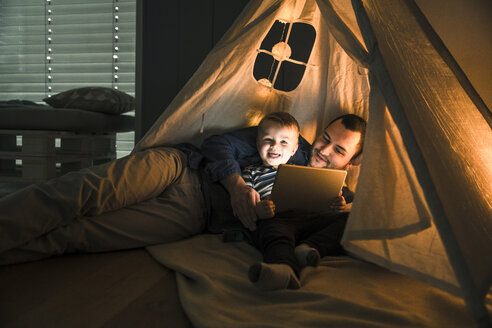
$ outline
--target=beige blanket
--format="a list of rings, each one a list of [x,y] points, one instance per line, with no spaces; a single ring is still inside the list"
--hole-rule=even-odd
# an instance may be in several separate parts
[[[469,316],[462,300],[420,282],[369,263],[360,261],[349,257],[324,257],[319,268],[307,268],[302,271],[301,278],[302,288],[298,290],[285,290],[270,292],[261,292],[247,278],[248,267],[254,262],[261,260],[261,254],[251,246],[245,243],[222,243],[217,235],[200,235],[193,238],[179,242],[148,247],[149,251],[157,261],[176,271],[180,299],[184,309],[194,326],[215,328],[224,327],[362,327],[470,327],[475,325]]]

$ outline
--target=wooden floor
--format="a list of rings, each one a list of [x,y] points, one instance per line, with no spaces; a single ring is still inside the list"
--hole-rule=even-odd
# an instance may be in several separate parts
[[[71,327],[192,327],[183,311],[178,299],[174,272],[160,265],[143,249],[97,254],[69,255],[36,262],[0,267],[0,327]]]

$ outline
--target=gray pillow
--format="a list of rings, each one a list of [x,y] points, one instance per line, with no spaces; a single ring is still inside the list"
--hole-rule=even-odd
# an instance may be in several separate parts
[[[135,100],[132,96],[120,91],[111,88],[101,87],[84,87],[69,90],[59,93],[47,98],[43,99],[43,101],[56,108],[63,108],[80,109],[89,111],[100,112],[111,114],[119,114],[133,110],[135,106]]]

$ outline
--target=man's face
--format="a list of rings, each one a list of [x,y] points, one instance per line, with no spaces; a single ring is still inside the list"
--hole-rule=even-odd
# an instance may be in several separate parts
[[[276,167],[281,164],[285,164],[296,151],[297,150],[298,134],[295,128],[289,127],[282,127],[279,123],[266,121],[258,135],[257,144],[258,151],[264,164]]]
[[[361,136],[360,132],[357,132],[346,129],[343,125],[340,119],[328,126],[321,135],[317,137],[313,144],[311,153],[309,166],[316,167],[321,167],[335,169],[347,169],[351,164],[351,160],[358,150],[358,144]]]

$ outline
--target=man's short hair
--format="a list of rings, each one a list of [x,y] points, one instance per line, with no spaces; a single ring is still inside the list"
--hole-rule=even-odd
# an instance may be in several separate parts
[[[346,114],[336,118],[331,121],[328,125],[329,126],[336,121],[341,120],[342,125],[347,129],[351,131],[358,132],[360,133],[360,139],[358,145],[358,150],[352,158],[355,158],[361,154],[363,150],[367,123],[363,118],[354,114]]]
[[[279,124],[283,127],[290,127],[295,129],[297,133],[299,133],[300,129],[299,125],[296,119],[290,114],[286,112],[273,112],[263,117],[258,126],[261,131],[265,121],[275,122]]]

